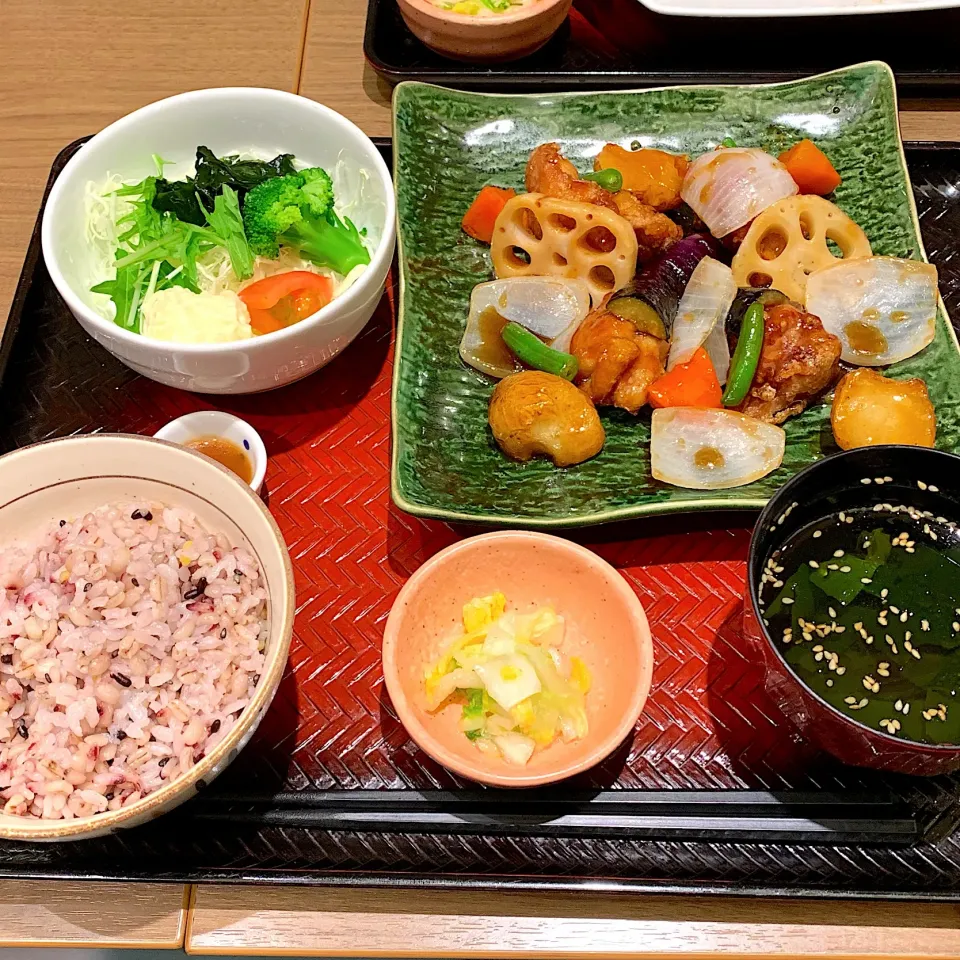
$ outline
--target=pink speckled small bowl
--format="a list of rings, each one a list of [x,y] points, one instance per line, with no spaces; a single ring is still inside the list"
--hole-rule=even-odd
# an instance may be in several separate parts
[[[497,786],[533,786],[556,781],[584,771],[604,759],[630,734],[643,708],[651,686],[653,659],[652,640],[645,613],[633,590],[617,570],[589,550],[564,539],[540,533],[506,531],[482,535],[459,542],[434,556],[412,576],[396,599],[385,627],[382,654],[386,685],[398,717],[417,744],[439,763],[470,779]],[[462,628],[462,607],[467,601],[500,590],[507,596],[507,610],[529,611],[549,604],[577,628],[566,631],[563,652],[582,657],[592,676],[592,687],[586,698],[589,732],[585,739],[571,743],[558,742],[536,753],[525,767],[512,766],[498,757],[482,753],[458,728],[461,706],[452,704],[434,713],[427,712],[424,670],[438,658],[442,644]]]
[[[517,59],[531,54],[544,45],[559,28],[568,15],[572,0],[538,0],[529,6],[517,8],[516,12],[485,16],[459,14],[440,9],[428,0],[397,0],[402,15],[410,30],[426,45],[440,54],[453,59],[492,62]]]

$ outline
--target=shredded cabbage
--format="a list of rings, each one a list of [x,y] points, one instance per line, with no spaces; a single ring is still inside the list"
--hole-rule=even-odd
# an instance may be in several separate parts
[[[565,632],[564,619],[548,606],[527,615],[506,611],[506,597],[500,592],[468,601],[463,607],[463,633],[446,643],[437,661],[425,670],[424,679],[428,708],[433,712],[453,702],[462,705],[460,730],[485,753],[495,752],[508,763],[524,766],[534,753],[561,739],[567,742],[583,738],[589,732],[585,701],[592,680],[584,662],[576,656],[565,657],[561,651]]]
[[[94,252],[88,287],[116,278],[116,251],[121,245],[117,221],[133,209],[133,201],[116,195],[117,189],[138,181],[123,179],[119,174],[109,173],[102,182],[87,182],[84,197],[85,241]],[[232,270],[228,250],[216,246],[197,259],[197,278],[200,292],[217,295],[226,292],[238,293],[241,289],[257,281],[276,274],[296,270],[309,271],[329,278],[333,284],[333,299],[342,296],[362,275],[369,265],[358,265],[345,276],[305,260],[290,248],[282,248],[277,259],[255,258],[253,276],[241,281]],[[382,224],[385,220],[385,202],[376,196],[370,173],[347,161],[342,153],[330,173],[335,192],[334,208],[338,215],[349,217],[363,229],[363,224]],[[91,292],[92,304],[105,319],[114,320],[116,311],[114,304],[107,294]],[[195,171],[193,164],[178,164],[153,154],[159,176],[165,166],[175,166],[177,178],[192,176]],[[368,226],[362,235],[363,244],[372,255],[381,240],[382,228]],[[274,154],[256,150],[228,151],[249,159],[270,160]],[[154,292],[159,275],[160,263],[155,261],[143,300]],[[167,276],[168,281],[181,272],[180,266]]]

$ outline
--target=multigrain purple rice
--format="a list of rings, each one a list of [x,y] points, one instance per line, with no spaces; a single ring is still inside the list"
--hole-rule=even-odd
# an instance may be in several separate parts
[[[266,590],[253,557],[207,529],[190,512],[156,503],[105,506],[73,521],[54,522],[34,543],[14,543],[0,550],[0,781],[0,803],[5,814],[68,820],[130,805],[188,770],[229,733],[249,702],[264,662]]]

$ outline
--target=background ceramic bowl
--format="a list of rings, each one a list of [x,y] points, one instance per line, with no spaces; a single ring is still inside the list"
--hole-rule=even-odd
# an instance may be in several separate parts
[[[232,543],[246,547],[257,558],[268,592],[268,629],[264,667],[254,695],[235,726],[195,767],[155,792],[120,810],[72,820],[48,821],[0,815],[0,837],[19,840],[52,841],[88,838],[112,833],[155,818],[193,796],[201,780],[207,784],[224,769],[251,738],[276,693],[287,659],[292,632],[295,603],[291,562],[280,531],[263,504],[251,489],[213,461],[167,441],[126,435],[94,435],[51,441],[18,450],[0,458],[0,545],[17,538],[35,536],[48,522],[124,498],[151,498],[190,509],[209,527],[224,532]]]
[[[400,11],[409,28],[423,43],[440,54],[454,59],[496,62],[516,59],[531,54],[545,44],[566,19],[573,0],[538,0],[530,6],[519,8],[514,12],[490,16],[463,15],[440,9],[428,0],[398,0]]]
[[[469,538],[443,550],[417,570],[397,596],[386,625],[382,653],[385,682],[398,717],[417,744],[439,763],[470,779],[497,786],[531,786],[556,781],[588,769],[609,755],[631,732],[643,708],[651,686],[653,659],[651,634],[642,605],[619,571],[584,547],[548,534],[506,531]],[[431,714],[426,707],[423,670],[437,659],[442,642],[462,626],[462,606],[472,598],[504,591],[509,609],[524,611],[549,604],[579,629],[565,638],[563,651],[583,658],[592,675],[592,687],[585,700],[590,731],[585,739],[571,743],[558,742],[535,754],[524,768],[482,753],[459,731],[460,706],[452,705]]]
[[[321,104],[286,92],[255,88],[223,88],[190,92],[151,104],[108,126],[82,147],[67,164],[50,191],[42,223],[42,248],[47,270],[66,304],[88,334],[132,369],[169,386],[206,393],[248,393],[272,389],[302,378],[320,368],[345,348],[367,323],[377,306],[392,260],[395,242],[395,207],[391,175],[373,143],[353,123]],[[122,329],[94,308],[104,297],[90,293],[93,253],[84,240],[84,193],[87,182],[102,182],[109,172],[135,181],[156,172],[153,153],[176,161],[164,173],[175,179],[191,171],[198,144],[208,146],[218,155],[254,150],[271,154],[291,152],[300,162],[333,170],[339,159],[369,173],[361,202],[350,217],[378,240],[367,271],[350,289],[314,316],[275,333],[224,344],[174,344],[149,339]]]
[[[767,690],[812,742],[849,764],[896,772],[930,775],[960,769],[960,745],[930,745],[908,741],[863,724],[828,703],[799,679],[782,655],[782,644],[774,640],[764,626],[759,610],[758,591],[764,566],[769,555],[807,525],[837,512],[882,503],[900,503],[960,520],[960,457],[945,452],[911,446],[888,445],[855,449],[826,458],[802,471],[777,493],[762,512],[752,535],[748,565],[748,597],[745,610],[744,634],[765,661]],[[880,486],[861,484],[862,477],[890,476],[893,480]],[[917,486],[917,479],[938,487],[938,492],[921,491]],[[783,524],[777,521],[787,511]]]

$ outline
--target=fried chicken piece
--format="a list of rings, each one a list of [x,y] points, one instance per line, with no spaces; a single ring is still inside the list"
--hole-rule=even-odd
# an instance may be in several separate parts
[[[559,143],[553,142],[540,145],[531,152],[526,169],[525,178],[526,190],[531,193],[539,193],[554,198],[604,206],[616,212],[618,208],[611,193],[592,181],[581,180],[575,166],[560,153]]]
[[[634,324],[601,308],[592,312],[574,334],[571,344],[571,353],[577,358],[579,365],[578,381],[581,389],[598,405],[612,405],[636,414],[646,403],[649,387],[663,373],[668,347],[665,342],[639,331]]]
[[[628,221],[635,232],[638,242],[638,260],[642,263],[649,261],[665,251],[683,236],[682,228],[667,216],[645,203],[632,191],[622,190],[613,196],[617,211]]]
[[[764,339],[758,368],[748,395],[739,408],[742,413],[762,421],[779,424],[804,410],[809,401],[832,385],[840,374],[841,343],[838,338],[824,330],[820,319],[789,303],[765,307]]]

